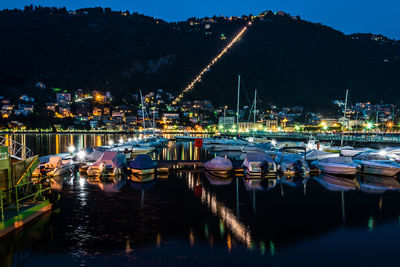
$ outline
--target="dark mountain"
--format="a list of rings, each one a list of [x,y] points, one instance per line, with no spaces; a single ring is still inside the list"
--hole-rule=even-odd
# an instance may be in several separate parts
[[[82,9],[71,13],[64,9],[31,7],[20,10],[4,10],[0,12],[0,87],[2,94],[15,95],[24,92],[37,95],[42,93],[32,86],[39,80],[50,86],[66,89],[109,89],[120,99],[141,89],[147,91],[161,88],[178,94],[230,40],[237,32],[251,20],[252,24],[239,42],[211,69],[207,72],[200,83],[185,97],[192,98],[209,99],[218,104],[233,104],[236,100],[237,75],[241,73],[243,81],[243,100],[253,98],[253,89],[258,89],[259,96],[263,101],[283,105],[302,105],[312,108],[324,108],[329,100],[343,97],[346,88],[350,88],[352,100],[360,100],[398,102],[400,98],[400,43],[381,36],[366,34],[346,35],[328,27],[304,21],[299,18],[280,13],[265,12],[259,16],[245,16],[231,19],[220,17],[198,19],[194,18],[184,22],[170,23],[135,13],[117,12],[101,8]]]

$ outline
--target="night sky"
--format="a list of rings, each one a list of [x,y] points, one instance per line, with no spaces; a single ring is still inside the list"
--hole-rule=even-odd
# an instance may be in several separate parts
[[[222,15],[226,16],[248,14],[257,14],[263,11],[268,10],[277,11],[281,10],[289,13],[293,15],[300,15],[303,19],[324,24],[332,27],[346,33],[354,33],[358,32],[365,33],[383,34],[391,38],[400,39],[400,20],[398,16],[400,12],[400,0],[394,0],[279,0],[203,0],[199,1],[185,0],[147,0],[143,1],[131,0],[30,0],[0,0],[0,9],[10,8],[23,8],[23,6],[31,4],[35,5],[65,7],[72,9],[97,6],[110,7],[114,10],[123,10],[136,11],[143,14],[160,18],[169,21],[185,20],[189,17],[201,17],[217,15]]]

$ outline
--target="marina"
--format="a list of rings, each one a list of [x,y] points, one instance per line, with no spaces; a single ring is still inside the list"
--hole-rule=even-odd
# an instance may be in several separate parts
[[[315,160],[308,160],[307,155],[322,155],[328,160],[318,160],[327,164],[349,164],[348,160],[334,160],[343,157],[337,153],[327,158],[326,153],[305,142],[303,150],[289,142],[275,142],[267,147],[268,140],[229,141],[208,136],[196,136],[192,139],[174,140],[173,136],[163,136],[165,144],[148,153],[127,157],[125,151],[127,144],[117,141],[137,138],[138,142],[147,143],[146,138],[140,136],[114,135],[43,135],[8,135],[8,142],[15,141],[27,147],[39,147],[37,159],[50,161],[51,157],[75,158],[75,168],[70,172],[52,177],[48,186],[32,193],[36,196],[43,194],[41,202],[20,204],[20,215],[13,216],[12,205],[4,210],[3,228],[9,227],[11,218],[19,229],[9,228],[0,241],[3,246],[1,266],[32,265],[47,265],[57,257],[77,265],[92,266],[111,260],[125,265],[136,264],[183,264],[204,265],[201,255],[207,252],[213,259],[213,264],[218,265],[227,260],[239,264],[267,261],[272,264],[287,265],[298,263],[297,252],[311,257],[301,257],[301,264],[323,264],[329,266],[352,262],[377,262],[376,255],[388,258],[395,257],[393,242],[400,233],[398,221],[400,210],[397,203],[400,199],[400,184],[397,176],[370,175],[360,172],[341,175],[313,167]],[[94,147],[93,151],[87,154],[87,159],[96,162],[108,151],[124,156],[126,171],[114,176],[93,176],[80,172],[77,167],[83,164],[78,158],[90,147]],[[267,172],[263,176],[246,174],[244,160],[246,153],[254,154],[254,146],[264,150],[270,165],[276,168],[273,173]],[[366,255],[356,255],[350,259],[338,256],[327,264],[323,258],[332,256],[329,248],[334,244],[340,253],[347,254],[349,236],[353,245],[363,249]],[[253,147],[250,152],[212,150],[212,145],[218,143]],[[373,246],[377,241],[385,247],[385,252],[377,251]],[[377,150],[367,149],[352,153],[356,155]],[[396,152],[394,148],[386,148],[387,156]],[[341,150],[321,144],[320,149]],[[203,141],[200,147],[197,141],[200,137]],[[118,144],[110,146],[110,139]],[[346,154],[353,150],[346,146]],[[251,160],[258,160],[261,156],[255,156]],[[320,251],[319,256],[315,256],[314,251]],[[385,233],[391,229],[391,237]],[[124,150],[114,149],[120,145]],[[39,256],[46,251],[46,257]],[[49,187],[52,193],[46,194]],[[44,180],[51,178],[44,175]]]

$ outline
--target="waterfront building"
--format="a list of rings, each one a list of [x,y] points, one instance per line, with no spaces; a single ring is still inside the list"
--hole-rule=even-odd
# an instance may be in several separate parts
[[[235,124],[235,117],[233,116],[222,116],[224,117],[219,117],[219,126],[224,129],[231,129]]]

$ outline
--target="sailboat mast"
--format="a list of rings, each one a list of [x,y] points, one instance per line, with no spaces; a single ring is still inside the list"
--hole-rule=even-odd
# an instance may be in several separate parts
[[[144,107],[143,102],[142,91],[140,90],[141,105],[142,113],[142,125],[144,129],[144,132],[146,128],[145,124],[145,120]]]
[[[345,123],[347,111],[347,107],[348,95],[348,91],[350,90],[346,89],[345,105],[344,113],[343,122],[344,123]],[[342,133],[341,142],[341,146],[343,146],[344,136],[344,128],[342,124]]]
[[[237,114],[236,112],[237,118],[237,131],[239,131],[239,105],[240,101],[239,103],[240,99],[240,81],[241,77],[242,76],[238,75],[238,81],[237,96]]]
[[[254,114],[253,121],[253,137],[255,134],[255,130],[256,124],[255,126],[256,120],[256,110],[257,110],[256,106],[257,90],[255,90],[254,105],[253,110]]]

